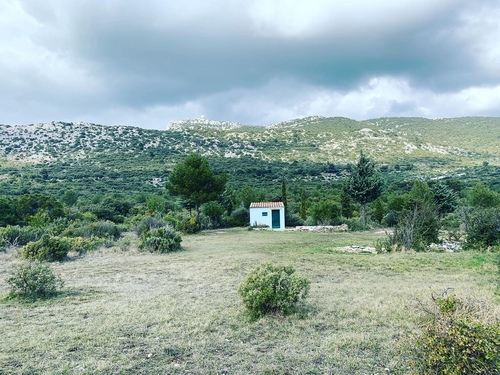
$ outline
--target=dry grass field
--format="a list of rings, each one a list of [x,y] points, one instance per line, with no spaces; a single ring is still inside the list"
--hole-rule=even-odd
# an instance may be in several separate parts
[[[407,361],[398,347],[409,334],[418,330],[421,323],[417,300],[428,301],[432,295],[450,287],[459,296],[470,296],[487,302],[499,314],[500,308],[495,304],[496,268],[491,255],[470,252],[448,253],[361,254],[337,252],[336,248],[349,245],[373,246],[376,239],[384,236],[383,232],[322,234],[317,233],[251,231],[240,229],[205,232],[183,238],[183,251],[161,255],[137,252],[137,238],[130,234],[131,243],[128,249],[107,248],[51,266],[65,281],[64,292],[55,299],[30,304],[4,299],[9,289],[4,279],[19,260],[14,252],[0,253],[0,374],[405,374],[409,372]],[[249,320],[237,291],[239,284],[254,267],[267,262],[293,265],[299,274],[311,280],[311,293],[300,313],[289,316],[268,316],[256,321]]]

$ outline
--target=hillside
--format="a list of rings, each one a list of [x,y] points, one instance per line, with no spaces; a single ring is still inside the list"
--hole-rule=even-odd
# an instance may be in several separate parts
[[[58,122],[14,126],[0,125],[0,154],[1,166],[0,195],[20,189],[31,189],[38,183],[46,186],[67,180],[98,190],[125,184],[137,184],[133,190],[150,189],[161,185],[171,167],[189,153],[198,152],[209,158],[218,169],[227,171],[234,183],[253,183],[257,180],[274,179],[283,174],[297,181],[325,181],[342,178],[343,172],[356,161],[361,151],[369,155],[387,172],[407,171],[413,175],[438,178],[460,175],[467,168],[478,168],[489,165],[489,174],[497,175],[500,164],[500,118],[475,117],[442,119],[406,118],[384,118],[362,121],[340,118],[309,117],[267,126],[254,126],[203,119],[177,121],[169,125],[169,131],[148,130],[134,127]]]
[[[206,156],[233,158],[245,156],[265,160],[326,162],[331,163],[352,163],[362,150],[381,163],[393,163],[397,161],[423,158],[438,159],[455,166],[476,164],[485,161],[493,165],[500,165],[500,153],[497,148],[500,141],[500,118],[481,118],[477,117],[433,120],[418,118],[385,118],[363,121],[358,121],[342,118],[309,117],[268,126],[260,127],[208,120],[195,120],[177,121],[169,125],[169,130],[161,131],[122,126],[106,126],[87,123],[71,123],[57,122],[16,126],[0,125],[0,155],[7,159],[37,163],[42,161],[66,159],[77,159],[101,153],[123,153],[136,155],[145,152],[160,152],[173,161],[178,156],[198,149]]]

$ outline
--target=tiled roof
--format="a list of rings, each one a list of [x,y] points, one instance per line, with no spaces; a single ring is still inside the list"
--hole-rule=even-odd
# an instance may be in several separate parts
[[[253,202],[250,204],[250,208],[277,208],[284,207],[284,206],[283,202]]]

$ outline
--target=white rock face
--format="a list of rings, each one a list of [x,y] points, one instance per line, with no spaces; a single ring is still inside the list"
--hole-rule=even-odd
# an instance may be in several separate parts
[[[178,130],[193,129],[201,127],[205,127],[214,128],[222,130],[230,130],[238,128],[244,125],[236,122],[224,121],[211,120],[207,119],[202,115],[199,119],[190,119],[174,121],[169,122],[166,129],[169,130]]]

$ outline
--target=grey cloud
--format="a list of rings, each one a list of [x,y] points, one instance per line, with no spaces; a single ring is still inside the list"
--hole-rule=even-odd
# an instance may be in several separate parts
[[[498,11],[498,1],[471,2],[462,0],[425,1],[407,0],[407,7],[396,1],[381,2],[354,0],[347,5],[324,0],[312,0],[292,9],[294,2],[283,0],[271,3],[262,1],[149,1],[45,1],[25,0],[19,3],[32,20],[24,36],[33,42],[34,47],[26,45],[24,55],[39,54],[26,63],[26,70],[9,68],[10,77],[0,78],[0,83],[13,93],[0,92],[0,99],[18,97],[18,106],[31,102],[40,110],[39,116],[52,114],[55,118],[88,115],[103,119],[122,108],[129,117],[121,120],[146,119],[153,122],[152,115],[140,115],[140,111],[162,115],[188,115],[193,108],[206,111],[205,115],[243,122],[264,123],[279,116],[294,114],[327,114],[308,112],[315,109],[335,110],[335,105],[320,107],[312,96],[327,92],[339,102],[342,96],[361,95],[363,86],[374,77],[389,77],[407,82],[415,94],[426,91],[446,95],[475,86],[499,85],[500,77],[493,68],[485,69],[478,57],[478,48],[486,55],[492,39],[478,40],[486,32],[494,32],[495,24],[478,25],[474,18]],[[411,113],[411,106],[396,105],[387,106],[387,114]],[[37,117],[37,113],[23,117],[19,108],[16,122]],[[408,98],[407,103],[415,103],[415,111],[420,111],[419,99]],[[368,114],[372,110],[360,108],[351,113]],[[55,73],[48,63],[58,61]],[[276,82],[286,85],[283,90],[277,89]],[[0,55],[0,70],[4,66]]]

